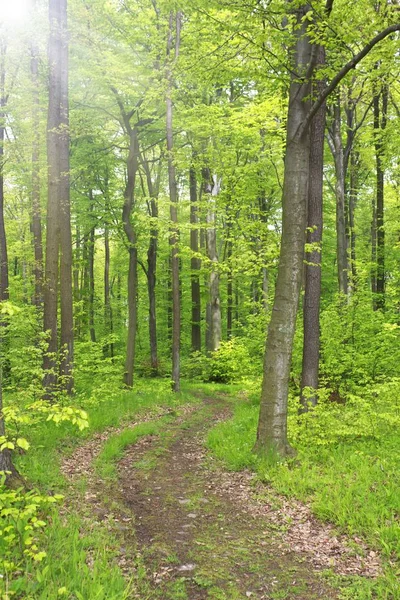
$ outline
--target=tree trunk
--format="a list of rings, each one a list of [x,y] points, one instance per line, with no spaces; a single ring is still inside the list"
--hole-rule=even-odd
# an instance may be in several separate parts
[[[68,393],[72,393],[74,384],[73,377],[74,335],[73,312],[72,259],[72,243],[70,205],[69,156],[69,109],[68,86],[68,39],[67,16],[67,0],[50,0],[50,6],[54,5],[54,9],[59,11],[57,16],[53,12],[53,18],[58,18],[58,26],[56,26],[58,53],[56,57],[55,73],[59,102],[57,109],[58,115],[57,131],[58,135],[58,178],[60,249],[60,303],[61,321],[60,342],[61,348],[60,373],[63,387]]]
[[[60,12],[61,8],[59,0],[49,0],[49,12],[50,32],[48,53],[49,57],[49,96],[47,130],[48,191],[46,222],[46,252],[44,290],[44,330],[48,335],[48,347],[43,360],[45,397],[50,400],[53,395],[57,384],[57,361],[58,341],[57,308],[59,265],[60,228],[59,185],[60,166],[59,161],[59,149],[61,117],[60,55],[62,42],[60,38],[61,18]]]
[[[260,412],[255,450],[265,454],[270,448],[283,455],[287,454],[291,451],[287,438],[287,410],[288,388],[292,350],[302,277],[303,267],[306,225],[309,171],[310,139],[308,126],[302,132],[302,124],[305,120],[310,108],[311,45],[307,33],[307,21],[302,19],[309,9],[308,5],[297,10],[297,25],[293,34],[296,38],[291,82],[290,86],[284,173],[282,218],[282,238],[274,304],[267,339],[264,361],[264,372],[261,397]]]
[[[353,294],[356,290],[357,284],[356,252],[355,216],[355,211],[358,195],[358,155],[355,151],[351,152],[350,165],[349,201],[349,225],[350,237],[351,281],[351,289]]]
[[[34,276],[35,288],[33,300],[33,304],[40,308],[43,303],[43,256],[42,233],[40,196],[40,160],[39,156],[40,146],[40,111],[39,88],[39,78],[38,74],[39,54],[38,48],[35,43],[31,43],[31,81],[33,90],[32,95],[32,124],[33,132],[32,155],[32,212],[31,231],[33,236],[34,258]]]
[[[110,287],[110,252],[109,229],[107,221],[104,226],[104,250],[105,254],[104,271],[104,317],[106,333],[111,335],[113,332],[113,318],[111,302]],[[109,353],[112,358],[114,355],[114,344],[111,343],[105,347],[105,352]]]
[[[155,186],[152,179],[149,163],[146,158],[142,157],[141,161],[146,175],[147,187],[150,198],[148,205],[149,214],[151,219],[150,236],[147,254],[147,269],[146,273],[149,303],[149,334],[151,374],[157,377],[159,368],[158,359],[157,322],[156,299],[156,285],[157,265],[158,243],[158,205],[159,179],[160,171],[158,174]],[[160,157],[159,170],[161,167],[161,159]]]
[[[385,242],[384,219],[384,169],[383,165],[384,151],[384,146],[382,138],[382,134],[386,127],[387,119],[388,89],[387,85],[384,85],[380,94],[375,94],[373,99],[374,111],[375,154],[376,156],[376,264],[376,299],[374,303],[376,309],[384,309],[385,305]],[[382,111],[380,108],[380,100],[382,97]]]
[[[222,324],[219,285],[219,280],[216,225],[215,221],[216,203],[216,199],[220,190],[220,182],[215,174],[211,177],[210,169],[206,168],[203,172],[204,190],[207,194],[206,239],[207,254],[211,265],[209,279],[209,311],[208,309],[209,321],[208,323],[209,331],[207,351],[212,352],[218,350],[222,339]]]
[[[168,172],[170,203],[170,215],[171,223],[170,236],[171,258],[172,284],[172,382],[174,392],[180,392],[180,314],[181,310],[180,305],[179,257],[178,201],[177,185],[173,151],[173,107],[172,96],[173,78],[171,69],[173,63],[175,63],[179,54],[180,38],[181,16],[179,12],[175,15],[171,11],[169,22],[169,26],[167,50],[167,86],[166,109],[166,131],[168,158]],[[175,49],[174,56],[172,56],[172,48],[174,32],[175,27]]]
[[[5,130],[5,107],[7,102],[7,98],[5,90],[5,67],[6,47],[4,42],[0,39],[0,301],[9,299],[9,280],[8,257],[4,213],[4,152]]]
[[[94,268],[95,244],[95,225],[92,224],[89,235],[88,258],[89,291],[88,300],[88,317],[90,337],[91,341],[95,344],[96,340],[94,312],[95,287]],[[90,202],[90,215],[93,222],[94,220],[94,215],[93,194],[91,189],[89,194]]]
[[[304,331],[301,394],[301,412],[307,412],[309,404],[314,405],[318,402],[316,393],[319,381],[319,366],[320,328],[319,324],[321,285],[321,249],[323,222],[323,176],[324,142],[326,115],[326,104],[324,103],[311,121],[310,132],[310,161],[308,199],[307,234],[307,243],[313,245],[314,249],[306,254],[305,275],[305,290],[303,314]],[[317,64],[322,67],[325,63],[325,47],[319,46],[317,56]],[[325,86],[325,81],[318,81],[315,85],[315,89],[318,94],[322,92]],[[315,392],[305,394],[303,388],[309,388]]]
[[[341,130],[341,113],[339,101],[334,105],[333,135],[334,155],[336,178],[336,184],[335,188],[336,194],[336,219],[337,241],[337,263],[338,275],[339,293],[343,294],[347,296],[348,292],[348,263],[347,246],[345,204],[345,172],[344,157]]]
[[[139,148],[137,130],[135,126],[133,129],[129,129],[129,135],[130,139],[129,152],[127,163],[127,183],[124,194],[124,201],[122,218],[125,233],[127,238],[129,255],[128,286],[128,326],[127,345],[124,382],[127,387],[133,387],[136,344],[137,316],[137,262],[136,233],[131,222],[131,216],[134,205],[134,198],[136,178],[138,167]]]
[[[190,169],[190,222],[192,226],[190,233],[190,246],[192,254],[191,263],[191,298],[192,302],[191,325],[191,347],[193,352],[201,352],[201,306],[200,277],[201,261],[199,257],[199,222],[197,200],[197,185],[196,172],[193,165]]]
[[[232,240],[228,239],[227,244],[227,260],[228,264],[227,287],[227,340],[231,339],[233,335],[233,274],[231,261],[232,253]],[[228,227],[228,233],[229,239],[230,237],[230,232]]]

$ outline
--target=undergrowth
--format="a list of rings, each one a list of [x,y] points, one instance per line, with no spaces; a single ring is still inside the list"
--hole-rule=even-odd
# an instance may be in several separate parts
[[[314,513],[319,518],[333,522],[345,532],[362,536],[370,546],[379,550],[384,560],[384,575],[375,581],[358,578],[352,587],[343,592],[343,597],[362,600],[372,598],[396,600],[400,599],[400,532],[399,521],[400,509],[399,478],[400,468],[399,435],[400,415],[398,402],[400,383],[395,381],[370,388],[363,396],[352,395],[345,404],[331,403],[326,396],[314,412],[299,418],[297,412],[297,400],[291,398],[289,424],[290,440],[297,450],[297,456],[291,460],[273,461],[259,458],[252,451],[255,439],[259,409],[255,396],[246,401],[237,402],[233,419],[219,424],[209,433],[207,444],[230,470],[252,469],[256,471],[262,481],[273,486],[277,492],[309,502]]]
[[[70,495],[71,490],[60,471],[61,460],[96,432],[130,422],[139,416],[150,418],[162,407],[174,409],[181,404],[195,400],[188,390],[177,395],[171,391],[170,381],[164,380],[138,380],[133,391],[121,389],[114,381],[91,380],[88,394],[78,393],[75,399],[76,405],[87,412],[89,417],[89,427],[80,431],[70,422],[62,421],[57,424],[38,419],[26,425],[20,424],[21,433],[30,443],[29,451],[16,457],[17,467],[32,487],[41,491],[30,493],[35,498],[43,498],[37,508],[39,527],[35,528],[35,545],[39,560],[19,549],[18,544],[13,544],[0,574],[0,599],[5,600],[54,600],[59,597],[77,600],[123,600],[129,596],[130,587],[113,560],[118,550],[118,543],[111,534],[96,526],[96,521],[89,511],[85,515],[85,482],[83,478],[76,488],[77,500],[83,510],[77,513],[69,506],[68,510],[48,507],[47,498],[60,500],[60,493]],[[112,460],[117,458],[125,446],[136,441],[140,435],[154,433],[164,423],[162,419],[151,423],[144,423],[131,430],[127,430],[119,439],[112,438],[103,451],[103,467],[109,475],[112,471]],[[19,514],[13,516],[17,529],[24,528],[26,518],[19,506],[26,506],[25,493],[21,490],[17,490]],[[13,404],[10,396],[8,405]]]

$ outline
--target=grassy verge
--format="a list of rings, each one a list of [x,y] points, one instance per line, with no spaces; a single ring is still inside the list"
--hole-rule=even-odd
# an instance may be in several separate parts
[[[276,463],[258,458],[252,452],[256,431],[259,408],[254,400],[237,402],[233,419],[217,425],[208,435],[208,445],[230,470],[249,468],[256,471],[261,479],[275,488],[279,493],[310,502],[313,511],[318,517],[335,523],[345,532],[362,536],[372,548],[377,548],[383,556],[385,572],[376,582],[358,578],[351,588],[343,591],[343,597],[361,600],[372,598],[400,600],[400,529],[399,525],[400,505],[399,481],[400,465],[400,430],[393,425],[398,422],[399,414],[393,388],[383,386],[368,397],[351,397],[345,406],[325,402],[312,414],[298,421],[296,403],[292,402],[289,421],[292,441],[298,452],[296,459]]]
[[[1,600],[18,598],[26,600],[54,600],[60,597],[72,600],[123,600],[129,596],[130,587],[115,564],[114,560],[119,542],[100,525],[85,507],[85,482],[83,478],[75,492],[82,509],[77,515],[71,508],[67,510],[57,507],[43,515],[48,524],[35,540],[41,551],[46,552],[46,557],[39,561],[15,556],[20,566],[9,580],[6,574],[0,578],[0,596]],[[146,418],[163,407],[173,410],[185,403],[197,401],[188,389],[177,395],[170,391],[169,381],[153,380],[139,381],[134,391],[101,388],[104,392],[78,397],[79,405],[89,413],[90,428],[80,432],[69,423],[62,423],[57,427],[54,423],[37,422],[25,432],[21,427],[21,435],[29,439],[32,448],[18,459],[18,468],[29,484],[47,494],[71,492],[60,471],[60,464],[63,456],[70,454],[74,448],[95,433],[108,427],[128,423],[146,413]],[[125,446],[134,442],[142,435],[156,433],[163,424],[163,419],[141,424],[135,428],[125,430],[121,436],[112,436],[102,452],[98,465],[107,477],[113,476],[113,465]]]

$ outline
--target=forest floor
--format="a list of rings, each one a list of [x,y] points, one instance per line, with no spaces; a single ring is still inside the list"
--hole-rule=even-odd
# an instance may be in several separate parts
[[[261,600],[295,599],[300,600],[339,598],[339,590],[333,583],[335,577],[379,573],[379,562],[374,554],[360,553],[357,544],[337,534],[331,525],[318,522],[311,514],[307,506],[296,501],[290,502],[264,486],[249,472],[234,473],[226,471],[205,447],[206,435],[215,424],[231,417],[230,401],[221,394],[213,398],[203,396],[198,402],[158,415],[156,427],[149,422],[136,422],[118,430],[110,429],[95,436],[77,449],[63,463],[62,470],[77,491],[75,497],[78,504],[83,502],[78,492],[80,476],[85,476],[86,486],[83,506],[72,507],[85,512],[85,528],[106,527],[114,546],[117,563],[129,582],[129,598],[146,599],[232,600],[246,598]],[[87,560],[90,567],[90,551]]]

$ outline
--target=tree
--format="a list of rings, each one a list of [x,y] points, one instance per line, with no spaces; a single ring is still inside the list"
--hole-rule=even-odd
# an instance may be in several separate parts
[[[45,372],[44,385],[47,395],[51,396],[58,382],[57,371],[57,359],[58,343],[57,320],[58,288],[60,292],[61,325],[60,338],[60,382],[69,394],[73,389],[73,315],[72,282],[72,248],[70,210],[69,151],[68,61],[67,0],[50,0],[49,7],[50,34],[49,41],[49,97],[47,135],[48,177],[48,189],[45,279],[44,294],[44,331],[49,333],[48,350],[44,359],[44,368]]]
[[[171,11],[169,21],[166,73],[167,84],[166,107],[166,131],[168,158],[168,178],[169,184],[171,231],[170,235],[171,257],[172,289],[172,379],[174,391],[180,392],[180,334],[181,322],[179,268],[179,237],[177,205],[178,201],[178,195],[173,150],[173,102],[172,98],[173,80],[172,68],[178,59],[180,46],[181,21],[182,17],[180,11],[175,14]]]
[[[301,284],[305,239],[309,173],[310,131],[311,121],[325,100],[337,87],[343,78],[381,41],[392,33],[400,30],[400,24],[390,25],[370,40],[332,79],[310,107],[310,80],[314,67],[315,56],[308,33],[308,18],[311,8],[308,4],[296,9],[296,22],[297,26],[294,30],[293,58],[287,122],[287,136],[282,203],[282,239],[274,303],[266,344],[260,411],[255,449],[259,452],[265,452],[272,449],[283,455],[293,453],[287,438],[287,408],[290,367],[296,320]]]

